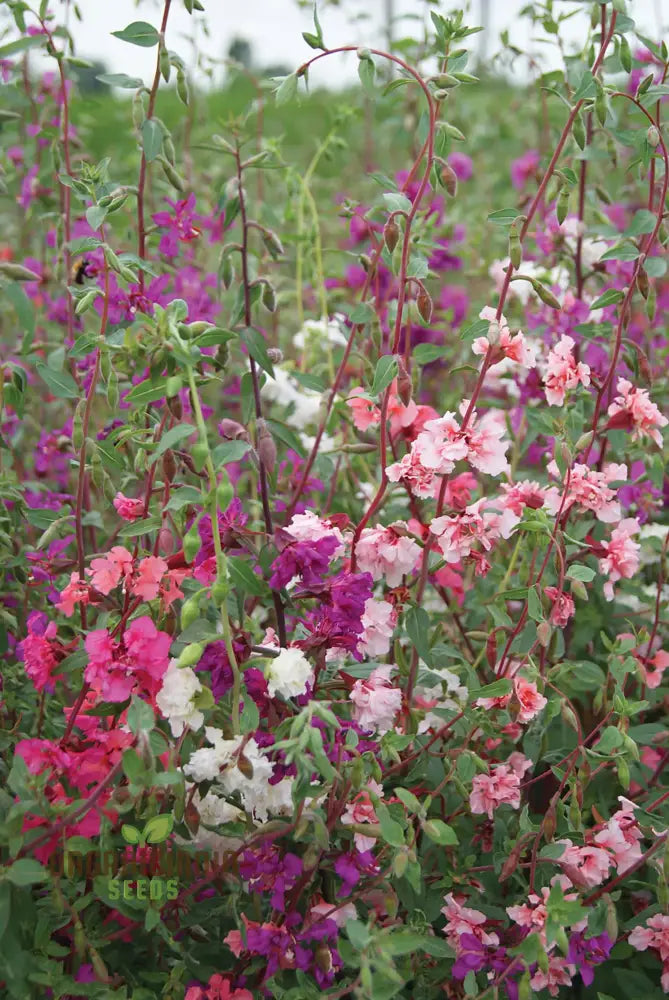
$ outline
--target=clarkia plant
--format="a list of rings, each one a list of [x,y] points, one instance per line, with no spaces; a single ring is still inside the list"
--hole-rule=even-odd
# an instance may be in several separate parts
[[[198,90],[171,34],[174,0],[163,0],[155,23],[136,21],[113,34],[156,55],[151,80],[104,73],[91,93],[65,24],[49,4],[4,0],[0,277],[0,653],[0,994],[14,1000],[91,997],[112,1000],[259,1000],[560,997],[653,998],[669,992],[669,763],[667,610],[668,485],[663,458],[667,365],[668,46],[644,35],[623,1],[571,5],[531,4],[524,14],[557,45],[563,65],[516,92],[502,77],[468,71],[469,48],[478,28],[432,4],[425,25],[393,47],[327,47],[318,10],[305,34],[305,62],[280,80],[239,71],[221,93]],[[344,56],[357,65],[360,81],[342,100],[314,87],[323,61]],[[139,892],[143,878],[163,875],[170,848],[186,859],[169,894]],[[576,12],[584,20],[583,48],[570,55],[561,41],[563,22]],[[522,54],[505,34],[496,72]],[[205,4],[183,0],[195,25],[206,27]],[[36,71],[37,50],[52,68]]]

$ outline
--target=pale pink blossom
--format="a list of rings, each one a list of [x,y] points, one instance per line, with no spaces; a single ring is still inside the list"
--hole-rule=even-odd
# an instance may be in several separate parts
[[[412,452],[415,452],[423,466],[439,474],[447,474],[453,471],[455,462],[465,458],[469,449],[453,412],[447,412],[441,417],[427,422],[423,430],[412,445]]]
[[[344,825],[357,824],[374,824],[379,822],[369,795],[370,791],[380,799],[384,799],[382,786],[372,779],[367,782],[368,787],[360,791],[351,802],[348,802],[344,813],[341,817],[341,821]],[[373,848],[377,839],[355,831],[354,839],[357,850],[363,852]]]
[[[644,436],[650,437],[658,446],[662,448],[662,435],[660,429],[667,425],[667,419],[650,399],[648,390],[636,388],[627,379],[619,378],[617,384],[617,395],[608,409],[609,420],[608,427],[630,430],[634,440]]]
[[[573,339],[567,335],[563,335],[553,349],[549,352],[546,372],[544,377],[546,398],[549,405],[563,406],[566,391],[576,388],[580,384],[586,387],[590,385],[590,369],[588,365],[581,362],[576,362],[573,353],[575,344]]]
[[[299,541],[310,541],[314,542],[333,534],[340,544],[332,555],[333,559],[341,555],[345,549],[344,537],[341,531],[333,522],[326,518],[321,518],[311,511],[307,510],[303,513],[294,515],[285,530],[295,539]]]
[[[390,680],[392,665],[383,665],[373,670],[367,678],[356,681],[350,693],[350,698],[354,705],[353,714],[356,722],[365,730],[375,730],[381,733],[389,731],[393,726],[402,701],[402,693],[400,689],[393,686]]]
[[[527,772],[533,768],[533,762],[527,758],[524,754],[519,751],[513,751],[506,760],[505,762],[521,780]]]
[[[658,650],[653,657],[647,658],[637,658],[644,681],[649,688],[656,689],[661,684],[664,672],[669,666],[669,653],[663,650]]]
[[[515,808],[520,808],[520,780],[517,774],[507,765],[501,764],[492,768],[489,774],[476,774],[472,780],[472,789],[469,800],[472,813],[477,814],[486,814],[492,821],[495,809],[504,804],[508,804]]]
[[[549,954],[548,959],[548,968],[545,973],[537,966],[530,980],[530,985],[533,992],[539,992],[546,988],[552,997],[557,997],[561,986],[569,986],[576,971],[575,967],[569,964],[566,958],[556,954]]]
[[[526,507],[535,510],[544,506],[545,498],[545,488],[535,481],[523,480],[514,483],[500,483],[503,494],[496,498],[496,505],[509,510],[520,519]]]
[[[378,406],[371,400],[364,398],[365,394],[365,390],[361,387],[355,387],[349,391],[346,402],[352,412],[353,421],[356,428],[361,431],[365,431],[380,421],[381,412]]]
[[[516,676],[513,681],[514,693],[520,707],[517,718],[518,722],[523,723],[529,722],[537,716],[547,703],[547,699],[542,695],[538,691],[535,683],[524,678]]]
[[[477,542],[486,551],[490,551],[494,541],[503,536],[504,525],[498,513],[483,510],[487,500],[483,498],[468,506],[462,513],[451,516],[436,517],[431,523],[430,530],[437,540],[437,545],[448,563],[456,563],[469,556]]]
[[[91,577],[91,584],[97,591],[106,596],[123,580],[125,581],[132,573],[133,561],[131,553],[122,546],[114,546],[107,555],[99,558],[93,559],[89,570],[87,571]]]
[[[137,574],[131,585],[132,594],[147,602],[156,599],[159,593],[162,579],[168,569],[168,564],[164,559],[154,556],[149,556],[140,561],[137,568]]]
[[[71,575],[69,584],[60,592],[58,601],[54,606],[68,617],[71,617],[77,604],[88,605],[90,596],[88,584],[80,580],[78,571],[74,571]]]
[[[629,944],[638,951],[644,951],[650,948],[658,952],[663,963],[663,969],[661,981],[664,992],[669,992],[669,916],[659,913],[648,918],[645,926],[641,925],[633,929],[628,938]]]
[[[610,854],[602,848],[590,845],[578,846],[568,839],[563,839],[556,842],[565,846],[565,850],[559,859],[559,863],[567,876],[574,885],[578,887],[592,888],[602,883],[608,874],[612,861]]]
[[[606,555],[598,561],[601,573],[609,575],[603,589],[607,600],[613,600],[614,594],[614,584],[622,578],[630,579],[637,572],[640,562],[640,545],[631,537],[639,532],[640,526],[637,520],[633,518],[629,518],[620,522],[612,532],[610,540],[602,542],[602,548],[606,551]]]
[[[412,445],[411,451],[405,454],[400,461],[388,466],[386,470],[387,479],[391,482],[403,482],[413,496],[423,499],[434,497],[438,482],[435,471],[424,466],[417,452]]]
[[[613,855],[613,862],[618,873],[622,874],[630,868],[641,858],[642,854],[640,843],[643,837],[634,814],[634,803],[622,796],[619,799],[622,807],[613,815],[604,828],[595,835],[594,840],[598,846],[607,850]]]
[[[455,896],[449,892],[444,898],[445,906],[441,908],[441,913],[447,918],[443,931],[449,944],[457,950],[460,943],[460,937],[464,934],[472,934],[485,945],[494,946],[499,945],[499,938],[496,933],[485,929],[488,918],[481,912],[464,905],[465,896]]]
[[[536,363],[536,349],[528,343],[521,331],[514,335],[511,334],[507,321],[503,315],[497,320],[495,310],[490,307],[484,307],[479,317],[490,321],[490,331],[488,337],[483,336],[475,339],[472,345],[472,352],[476,355],[486,355],[492,348],[494,361],[492,371],[496,366],[496,360],[509,359],[528,369],[534,367]]]
[[[598,519],[605,523],[615,523],[621,519],[621,508],[616,496],[616,491],[610,487],[609,483],[627,480],[627,468],[625,464],[609,463],[600,472],[585,465],[577,463],[572,468],[565,500],[562,505],[562,492],[557,487],[549,487],[545,492],[545,505],[549,513],[556,514],[561,508],[565,513],[575,503],[593,512]],[[552,474],[559,473],[554,463],[550,463],[547,470]]]
[[[535,893],[529,893],[527,903],[507,907],[506,911],[510,918],[520,927],[527,928],[530,933],[537,933],[544,947],[547,947],[546,925],[548,918],[547,904],[552,887],[556,884],[560,885],[563,889],[569,888],[569,881],[564,875],[558,875],[551,880],[551,884],[542,888],[539,895]],[[579,930],[587,926],[587,919],[568,925],[575,930]],[[579,898],[575,892],[564,892],[564,899],[568,901],[575,901]]]
[[[552,603],[552,607],[549,620],[554,625],[560,628],[564,628],[575,612],[575,605],[572,597],[563,591],[556,587],[545,587],[544,592]]]
[[[467,445],[467,461],[477,470],[488,475],[497,476],[508,471],[509,465],[506,455],[510,442],[503,437],[507,430],[504,415],[500,410],[488,410],[481,418],[474,409],[464,435]],[[469,406],[469,400],[463,400],[459,408],[463,418]]]
[[[311,906],[309,910],[309,916],[313,918],[314,922],[326,919],[334,921],[339,928],[344,927],[349,920],[356,919],[357,913],[354,903],[348,903],[343,905],[331,903],[322,900]]]
[[[384,656],[389,650],[392,637],[397,619],[397,612],[393,605],[386,601],[373,598],[367,599],[361,620],[363,631],[360,641],[360,650],[365,656],[374,657]]]
[[[113,505],[121,518],[131,522],[140,519],[144,516],[144,501],[137,499],[128,498],[122,492],[118,492],[113,501]]]
[[[385,527],[377,524],[377,528],[363,529],[356,547],[356,558],[360,572],[370,572],[374,580],[384,579],[388,587],[395,587],[400,585],[404,576],[412,572],[421,557],[422,550],[414,540],[398,532],[393,526]]]
[[[391,433],[394,437],[401,433],[414,424],[419,413],[419,409],[415,402],[411,398],[406,406],[397,395],[397,379],[391,385],[391,390],[388,402],[387,413],[388,418],[391,424]]]

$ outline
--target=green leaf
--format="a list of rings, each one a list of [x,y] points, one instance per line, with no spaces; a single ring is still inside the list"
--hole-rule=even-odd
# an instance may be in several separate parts
[[[412,358],[420,365],[428,364],[438,359],[446,356],[447,352],[446,348],[437,345],[425,343],[416,346],[412,354]]]
[[[374,93],[375,71],[375,64],[371,58],[359,59],[358,70],[358,74],[361,82],[365,90],[370,95]]]
[[[441,820],[437,819],[429,819],[423,823],[422,829],[431,841],[444,846],[456,846],[459,842],[458,838],[454,830],[447,824]]]
[[[215,468],[234,462],[240,461],[247,453],[252,446],[247,442],[242,440],[234,440],[232,441],[226,441],[216,447],[212,453],[212,458]]]
[[[242,734],[253,733],[257,730],[260,722],[259,710],[253,699],[249,696],[245,695],[243,701],[243,708],[240,715],[240,727]]]
[[[633,237],[651,233],[655,227],[656,221],[656,217],[654,213],[646,209],[641,209],[636,212],[630,224],[624,231],[623,235],[627,237]]]
[[[8,43],[0,47],[0,59],[7,59],[18,53],[35,48],[45,46],[47,41],[46,36],[42,35],[27,35],[24,37]]]
[[[624,298],[624,294],[622,291],[615,289],[608,289],[591,304],[591,310],[595,310],[621,302]]]
[[[596,574],[595,570],[587,566],[579,564],[574,564],[566,571],[566,577],[572,579],[585,582],[589,582],[593,580]]]
[[[418,798],[411,792],[409,790],[402,787],[395,788],[395,793],[410,812],[418,814],[422,812],[422,807]]]
[[[541,600],[535,587],[528,588],[527,598],[528,606],[528,614],[533,620],[539,622],[544,620],[543,610]]]
[[[470,342],[479,337],[488,335],[490,326],[490,321],[479,319],[466,327],[461,332],[460,339],[466,342]]]
[[[407,268],[407,277],[417,278],[421,280],[429,277],[429,266],[427,257],[420,253],[413,253],[410,256]]]
[[[487,221],[500,226],[510,226],[518,216],[518,210],[515,208],[506,208],[493,212],[487,216]]]
[[[350,321],[355,325],[361,325],[370,322],[375,316],[374,310],[369,303],[360,303],[352,310],[349,316]]]
[[[193,425],[184,423],[177,425],[169,430],[162,436],[156,449],[152,454],[152,460],[155,461],[168,450],[174,448],[179,442],[184,440],[195,433],[196,429]]]
[[[167,381],[167,377],[163,377],[155,380],[149,379],[145,380],[137,384],[130,390],[125,398],[127,402],[132,403],[139,406],[153,402],[164,397]]]
[[[8,925],[11,915],[11,887],[9,883],[5,881],[0,881],[0,942]]]
[[[227,559],[231,585],[245,593],[260,596],[266,595],[268,587],[263,578],[254,572],[247,559],[235,556],[231,556]]]
[[[135,77],[131,77],[123,73],[113,73],[109,74],[103,74],[96,77],[97,80],[110,86],[114,86],[125,89],[138,89],[144,86],[143,81],[139,78]]]
[[[620,748],[624,743],[624,739],[622,734],[615,726],[608,726],[603,731],[599,741],[591,748],[597,753],[608,754]]]
[[[141,47],[152,47],[158,44],[160,39],[159,32],[149,23],[142,21],[136,21],[131,23],[121,30],[110,33],[119,39]]]
[[[430,621],[429,616],[423,608],[415,607],[410,607],[405,616],[405,627],[410,638],[421,659],[430,667],[432,659],[429,644],[429,631]]]
[[[149,163],[154,161],[159,155],[161,151],[163,142],[163,134],[161,128],[154,119],[146,118],[141,126],[142,140],[142,144],[146,161]]]
[[[387,807],[382,804],[376,807],[376,812],[381,830],[382,837],[385,842],[391,846],[399,847],[405,845],[405,841],[404,832],[402,826],[391,817]]]
[[[141,732],[148,732],[154,727],[155,719],[153,710],[148,703],[137,697],[133,697],[132,701],[127,713],[127,723],[133,733],[137,735]]]
[[[382,196],[383,201],[387,209],[392,212],[397,211],[407,212],[411,212],[412,204],[409,198],[404,194],[400,192],[385,192]]]
[[[385,390],[397,376],[398,370],[398,363],[395,355],[383,355],[377,363],[371,390],[371,396],[377,396]]]
[[[91,205],[86,211],[86,219],[92,230],[98,230],[106,218],[107,212],[106,208],[99,205]]]
[[[574,93],[572,99],[574,103],[595,96],[597,88],[595,79],[591,71],[589,70],[584,72]]]
[[[80,391],[71,375],[63,371],[55,371],[39,361],[36,365],[37,374],[43,379],[52,395],[62,399],[73,398],[78,398],[80,395]]]
[[[657,257],[648,257],[644,263],[644,268],[649,277],[662,277],[666,273],[668,265],[667,260],[663,257],[655,256]]]
[[[24,887],[43,882],[48,880],[48,872],[37,859],[29,858],[23,858],[14,862],[6,872],[6,876],[12,884],[20,887]]]
[[[381,938],[380,942],[382,950],[391,955],[402,955],[409,954],[421,949],[423,945],[424,939],[422,935],[414,931],[406,930],[401,930]]]
[[[148,820],[144,827],[143,836],[146,842],[150,844],[160,843],[166,840],[172,830],[174,821],[172,814],[162,814],[154,817]]]
[[[298,79],[295,73],[293,73],[283,79],[275,92],[275,99],[277,107],[293,101],[297,94],[298,88]]]
[[[136,537],[161,528],[162,522],[160,515],[154,515],[144,519],[126,524],[119,532],[119,537],[128,538]]]
[[[129,748],[124,751],[122,758],[123,770],[129,781],[134,782],[144,774],[145,768],[142,760],[134,749]]]
[[[599,259],[600,262],[611,260],[631,261],[637,259],[640,254],[638,248],[629,243],[625,243],[621,242],[612,247],[604,253]]]
[[[248,327],[240,333],[240,339],[246,346],[250,355],[270,377],[274,378],[274,371],[272,363],[267,353],[267,347],[264,338],[260,332],[251,327]]]
[[[32,303],[21,286],[14,282],[8,282],[4,287],[3,292],[13,307],[20,327],[27,336],[28,343],[24,342],[21,348],[25,351],[31,344],[35,329],[35,312]]]
[[[202,494],[197,488],[189,486],[181,486],[179,489],[173,492],[165,509],[170,510],[178,511],[189,505],[193,504],[200,503],[202,499]]]
[[[470,691],[470,700],[476,700],[480,698],[499,698],[511,693],[512,689],[512,683],[510,679],[506,678],[502,678],[477,690]]]

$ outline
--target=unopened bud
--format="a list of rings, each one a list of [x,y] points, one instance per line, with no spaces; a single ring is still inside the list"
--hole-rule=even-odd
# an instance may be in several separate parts
[[[520,239],[517,223],[514,221],[510,227],[508,244],[509,256],[512,265],[516,270],[520,268],[522,261],[522,245]]]
[[[240,752],[237,758],[237,766],[242,775],[249,780],[252,780],[254,776],[254,769],[251,762],[244,754]]]
[[[588,599],[588,593],[583,581],[575,580],[570,580],[570,589],[573,594],[580,599],[587,601]]]
[[[400,230],[398,225],[394,221],[394,219],[390,219],[385,225],[383,234],[384,236],[384,240],[389,252],[392,253],[397,245],[400,235]]]
[[[186,185],[184,181],[170,162],[164,157],[159,157],[161,166],[167,179],[180,193],[184,193]]]
[[[171,71],[171,66],[168,52],[166,48],[162,47],[159,56],[159,64],[160,72],[165,82],[169,82]]]
[[[637,276],[637,285],[644,299],[647,299],[649,293],[650,285],[647,273],[643,267],[640,267]]]
[[[372,267],[372,261],[370,257],[366,254],[361,254],[359,257],[359,261],[366,273],[369,273]]]
[[[229,506],[234,496],[234,490],[227,473],[224,469],[216,489],[216,500],[217,506],[220,511],[225,511]]]
[[[284,254],[284,249],[280,239],[272,230],[266,230],[263,235],[263,242],[266,248],[274,259]]]
[[[112,410],[116,410],[120,397],[118,379],[116,372],[112,370],[110,374],[107,386],[107,400],[109,405]]]
[[[550,624],[545,621],[537,624],[537,636],[540,643],[544,648],[547,648],[550,642],[552,631]]]
[[[655,125],[651,125],[647,131],[647,142],[652,148],[656,148],[660,142],[660,135],[659,131]]]
[[[164,480],[170,483],[174,480],[177,470],[177,465],[174,453],[170,448],[164,454],[162,458],[162,468]]]
[[[189,103],[189,93],[187,81],[185,74],[182,69],[177,71],[177,82],[176,86],[177,94],[182,103],[187,106]]]
[[[261,417],[257,421],[257,451],[261,464],[271,473],[275,466],[277,454],[276,446],[271,433],[265,421]]]
[[[177,668],[190,667],[198,663],[204,652],[204,648],[202,644],[198,642],[194,642],[187,645],[182,651],[177,661]]]
[[[646,302],[646,313],[647,317],[651,322],[654,320],[656,311],[656,292],[654,284],[650,286],[650,287]]]
[[[183,539],[183,545],[184,557],[187,563],[191,564],[201,547],[201,541],[196,522],[195,521],[186,534]]]
[[[84,412],[86,404],[86,399],[82,398],[78,404],[73,418],[72,431],[72,445],[75,452],[79,454],[84,444],[83,421]]]
[[[397,387],[398,395],[404,406],[408,407],[411,401],[412,395],[412,380],[405,366],[403,358],[398,355],[397,358],[398,368]]]
[[[191,448],[191,455],[195,469],[198,473],[202,470],[209,456],[209,448],[207,443],[199,439]]]
[[[594,432],[590,430],[581,435],[576,442],[574,447],[577,454],[589,448],[594,438]]]
[[[187,629],[194,622],[200,617],[199,602],[200,594],[197,594],[186,600],[182,605],[180,617],[180,623],[182,631]]]
[[[559,301],[556,297],[547,287],[537,280],[533,280],[532,283],[534,289],[541,301],[552,308],[557,310],[561,310],[561,305]]]
[[[454,198],[457,194],[457,176],[454,170],[448,163],[444,163],[440,172],[440,179],[448,195]]]
[[[276,292],[273,285],[268,281],[264,281],[262,291],[262,303],[268,311],[273,313],[276,309],[277,305],[277,301]]]
[[[569,210],[569,202],[570,192],[567,187],[563,187],[559,194],[556,206],[556,217],[559,224],[561,225],[565,220]]]
[[[226,254],[221,258],[218,271],[218,275],[222,285],[227,290],[231,285],[234,278],[234,269],[230,255]]]
[[[178,395],[176,395],[167,397],[167,406],[171,414],[178,420],[182,418],[183,410],[181,400]]]
[[[572,127],[572,133],[577,144],[582,151],[585,148],[586,142],[586,133],[581,116],[577,113],[574,119]]]
[[[427,291],[421,285],[416,301],[418,311],[421,317],[426,324],[429,324],[432,316],[433,305],[431,297]]]

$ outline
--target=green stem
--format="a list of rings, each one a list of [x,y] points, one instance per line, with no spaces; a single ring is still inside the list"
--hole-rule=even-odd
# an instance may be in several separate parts
[[[207,449],[207,456],[205,464],[209,481],[209,496],[208,496],[217,571],[217,582],[228,583],[227,561],[223,551],[218,520],[218,511],[216,495],[217,483],[216,474],[209,447],[207,432],[193,370],[190,366],[187,370],[196,423],[200,439]],[[239,708],[241,693],[241,675],[234,651],[230,621],[227,608],[226,597],[219,606],[225,646],[233,675],[232,702],[232,727],[234,736],[240,735],[240,717]]]

